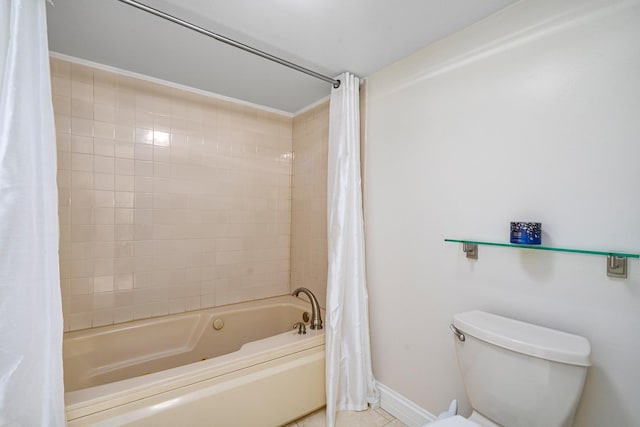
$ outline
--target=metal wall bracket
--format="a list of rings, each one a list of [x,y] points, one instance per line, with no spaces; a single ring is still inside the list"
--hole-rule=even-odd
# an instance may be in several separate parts
[[[607,276],[611,277],[622,278],[627,278],[627,257],[620,257],[613,255],[607,255]]]
[[[463,251],[468,259],[473,259],[477,260],[478,258],[478,245],[476,244],[463,243]]]

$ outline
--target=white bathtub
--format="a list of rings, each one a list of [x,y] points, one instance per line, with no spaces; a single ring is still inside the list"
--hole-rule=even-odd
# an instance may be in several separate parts
[[[325,405],[324,378],[324,332],[307,329],[307,335],[298,335],[292,328],[293,323],[301,321],[303,311],[310,311],[310,305],[296,298],[286,296],[109,326],[64,334],[64,352],[66,417],[69,426],[123,426],[276,426],[285,424]],[[217,331],[213,326],[215,319],[222,319],[224,327]]]

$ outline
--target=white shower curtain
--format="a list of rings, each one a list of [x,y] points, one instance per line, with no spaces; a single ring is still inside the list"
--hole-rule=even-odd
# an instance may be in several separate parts
[[[347,72],[337,77],[341,81],[340,88],[332,90],[330,102],[327,217],[328,259],[326,339],[326,395],[327,399],[326,420],[327,427],[334,427],[337,410],[366,410],[369,404],[378,405],[378,394],[372,372],[369,333],[368,298],[366,286],[363,218],[360,167],[359,79]]]
[[[0,5],[0,426],[64,426],[64,398],[62,368],[62,313],[59,280],[55,133],[51,98],[45,0],[1,0]]]

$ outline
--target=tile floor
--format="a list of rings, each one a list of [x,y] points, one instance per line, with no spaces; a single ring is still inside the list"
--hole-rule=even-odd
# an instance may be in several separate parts
[[[374,410],[370,409],[366,411],[357,412],[355,411],[344,411],[338,412],[336,423],[336,427],[405,427],[407,426],[382,409],[379,408]],[[323,408],[305,417],[287,425],[284,427],[325,427],[325,408]]]

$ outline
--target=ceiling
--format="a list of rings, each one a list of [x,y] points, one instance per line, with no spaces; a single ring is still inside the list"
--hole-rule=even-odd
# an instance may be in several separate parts
[[[510,0],[175,0],[139,0],[144,3],[214,32],[332,77],[346,71],[365,77],[435,41],[472,24],[515,1]],[[47,8],[50,51],[59,53],[257,104],[290,113],[294,113],[328,95],[331,88],[330,84],[229,46],[115,0],[55,0]]]

